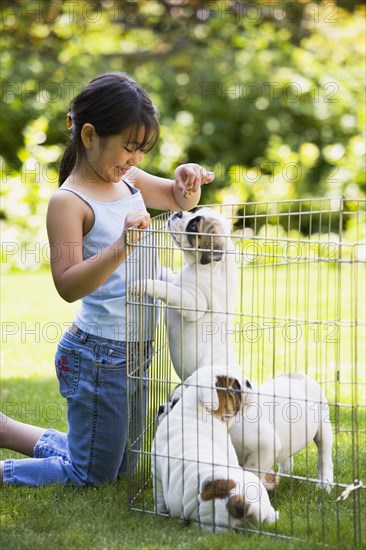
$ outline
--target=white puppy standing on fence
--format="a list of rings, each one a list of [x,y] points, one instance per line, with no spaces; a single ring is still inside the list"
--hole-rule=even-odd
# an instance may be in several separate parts
[[[329,405],[324,393],[316,381],[305,374],[294,372],[282,374],[247,393],[246,406],[241,417],[237,417],[230,427],[230,435],[241,465],[255,472],[263,472],[260,476],[266,487],[273,490],[280,480],[271,473],[275,463],[279,463],[279,473],[291,473],[293,466],[293,456],[305,448],[314,440],[318,450],[318,477],[321,484],[329,490],[333,479],[332,446],[332,428],[329,417]]]
[[[235,415],[242,410],[245,394],[241,381],[237,374],[237,369],[221,365],[199,368],[190,378],[176,405],[158,426],[152,448],[152,462],[154,489],[155,508],[158,513],[168,513],[174,517],[197,521],[208,530],[222,530],[232,527],[242,527],[248,522],[274,522],[278,516],[271,504],[266,489],[257,476],[253,473],[244,471],[239,465],[235,451],[228,434],[228,427],[233,421]]]
[[[230,338],[235,299],[236,277],[234,245],[230,236],[229,222],[219,213],[208,207],[200,207],[191,212],[181,211],[173,214],[168,220],[167,229],[178,248],[182,249],[185,263],[176,274],[169,273],[166,281],[149,279],[135,282],[130,287],[131,292],[136,295],[146,294],[167,304],[166,319],[171,359],[177,375],[183,380],[199,367],[209,364],[236,364],[235,353]]]

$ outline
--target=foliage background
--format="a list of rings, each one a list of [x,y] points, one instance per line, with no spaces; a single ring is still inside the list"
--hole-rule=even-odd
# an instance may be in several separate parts
[[[11,270],[35,270],[49,263],[44,219],[49,198],[57,187],[59,161],[68,138],[65,118],[71,98],[96,74],[112,70],[126,71],[149,91],[160,112],[162,131],[160,143],[144,162],[144,169],[169,178],[177,164],[187,161],[197,162],[217,172],[215,182],[203,188],[202,202],[239,202],[339,196],[365,198],[364,132],[365,124],[365,9],[362,1],[318,0],[283,1],[179,0],[50,0],[8,0],[0,3],[1,27],[1,179],[2,267]],[[38,491],[8,487],[1,510],[4,547],[13,548],[123,548],[171,548],[178,543],[180,548],[238,548],[237,534],[209,535],[186,529],[184,525],[147,515],[141,530],[141,516],[127,514],[124,482],[89,492],[52,487]],[[50,425],[49,412],[54,404],[63,413],[54,420],[54,428],[65,429],[64,406],[55,386],[51,364],[59,328],[68,326],[75,305],[66,304],[57,294],[48,273],[9,274],[3,278],[3,365],[3,401],[13,406],[17,419],[41,425]],[[299,510],[297,525],[306,541],[252,537],[245,542],[255,548],[308,548],[312,541],[357,548],[356,539],[361,537],[361,506],[359,524],[354,523],[356,494],[335,511],[335,495],[311,494],[315,507],[310,515],[305,502],[310,502],[308,486],[295,485],[294,491],[284,484],[280,505],[282,526],[293,532],[293,519]],[[336,456],[345,478],[354,479],[348,454],[354,445],[354,433]],[[361,280],[358,263],[354,278],[344,277],[346,292],[350,289],[351,299],[343,303],[347,311],[357,302],[357,282]],[[350,361],[360,362],[352,338],[349,339]],[[14,454],[2,451],[2,459]],[[353,380],[342,370],[347,383]],[[313,297],[322,292],[319,286]]]
[[[126,71],[148,90],[160,112],[162,134],[158,147],[145,158],[143,169],[169,178],[176,165],[185,161],[197,162],[216,172],[215,183],[203,188],[202,203],[278,200],[319,196],[344,196],[351,199],[365,197],[364,131],[365,125],[365,9],[362,2],[309,1],[289,2],[270,0],[255,2],[177,0],[121,1],[114,0],[37,2],[20,0],[2,3],[2,64],[1,81],[3,96],[0,140],[1,152],[3,260],[9,268],[35,269],[47,262],[45,214],[49,197],[57,187],[58,165],[68,137],[65,118],[70,100],[96,74],[112,70]]]

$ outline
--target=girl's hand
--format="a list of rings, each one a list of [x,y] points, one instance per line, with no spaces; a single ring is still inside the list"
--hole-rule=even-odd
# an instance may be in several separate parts
[[[149,213],[144,210],[138,210],[140,211],[132,212],[128,213],[125,219],[124,230],[124,235],[127,229],[137,229],[141,230],[145,229],[149,226],[150,222],[150,217]],[[140,237],[140,231],[134,231],[129,233],[129,238],[128,236],[129,244],[133,244],[139,241]]]
[[[149,213],[144,210],[140,210],[128,213],[125,219],[124,230],[131,228],[141,229],[145,229],[149,226],[150,222],[150,217]]]
[[[175,171],[175,180],[177,185],[179,189],[182,193],[185,198],[189,197],[191,193],[195,193],[199,190],[201,185],[210,183],[213,181],[215,176],[213,172],[207,171],[201,166],[193,163],[189,163],[178,166]]]

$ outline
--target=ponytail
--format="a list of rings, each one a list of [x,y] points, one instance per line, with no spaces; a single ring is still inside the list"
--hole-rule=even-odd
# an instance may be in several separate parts
[[[76,164],[77,158],[77,145],[74,139],[70,137],[70,140],[66,148],[62,158],[59,173],[59,186],[61,186],[64,182],[70,175]]]

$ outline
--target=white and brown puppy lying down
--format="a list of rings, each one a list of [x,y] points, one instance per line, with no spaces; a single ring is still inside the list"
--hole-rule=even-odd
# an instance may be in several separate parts
[[[320,484],[329,490],[333,479],[332,446],[332,428],[329,418],[329,407],[324,392],[315,380],[304,374],[293,372],[280,375],[247,394],[245,408],[241,417],[237,417],[230,427],[230,435],[240,463],[243,467],[254,471],[271,472],[275,463],[279,463],[279,473],[291,473],[293,466],[293,456],[314,441],[318,449],[318,476]],[[273,489],[280,482],[277,476],[264,473],[260,476],[268,489]]]
[[[230,225],[222,215],[208,207],[200,207],[192,211],[181,211],[173,214],[168,220],[167,229],[177,247],[182,249],[185,265],[175,274],[165,269],[166,281],[149,279],[135,282],[129,288],[134,295],[145,294],[165,302],[168,306],[165,321],[167,325],[170,353],[174,368],[180,379],[184,380],[198,368],[210,364],[235,364],[235,355],[231,338],[231,328],[234,310],[236,275],[234,247],[230,234]]]
[[[333,480],[332,445],[332,429],[329,417],[329,406],[323,391],[315,380],[302,373],[284,373],[253,390],[249,382],[244,382],[242,390],[246,392],[245,403],[241,415],[237,415],[228,429],[240,464],[247,469],[257,472],[267,489],[275,489],[279,482],[279,477],[273,474],[273,466],[279,462],[279,473],[291,473],[293,466],[293,456],[305,448],[314,440],[318,450],[318,474],[320,485],[329,490]],[[189,377],[184,384],[177,386],[171,395],[169,401],[159,408],[157,422],[160,423],[176,404],[190,383]]]
[[[266,489],[257,476],[253,473],[244,471],[239,465],[235,450],[228,433],[228,426],[233,422],[235,415],[242,411],[244,394],[236,369],[225,366],[211,366],[198,369],[189,379],[189,384],[184,390],[180,399],[158,426],[152,448],[152,464],[154,487],[155,508],[158,513],[168,513],[173,517],[197,521],[208,530],[216,529],[221,530],[243,526],[248,522],[274,522],[278,515],[271,505]]]

